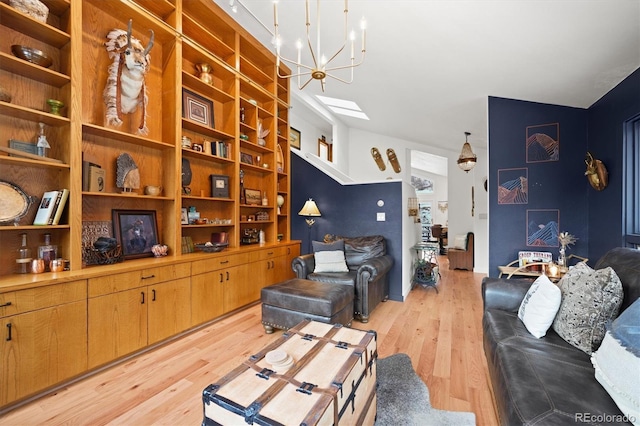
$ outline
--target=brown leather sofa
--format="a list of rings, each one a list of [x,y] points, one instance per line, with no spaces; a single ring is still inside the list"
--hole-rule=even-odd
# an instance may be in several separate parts
[[[595,371],[588,354],[566,342],[551,327],[543,338],[537,339],[529,333],[517,314],[518,309],[532,282],[524,279],[507,279],[485,277],[481,285],[484,304],[483,327],[484,348],[499,419],[502,425],[556,425],[580,423],[576,416],[588,414],[594,419],[607,419],[588,424],[626,424],[624,417],[613,400],[595,377]],[[640,297],[640,250],[628,248],[615,248],[606,253],[596,264],[595,269],[612,267],[622,282],[624,296],[620,314]]]
[[[449,270],[460,269],[471,271],[473,271],[474,265],[474,234],[471,232],[467,232],[466,249],[462,249],[451,247],[447,248],[447,254],[449,261]],[[450,237],[448,241],[452,241]]]
[[[377,305],[388,298],[389,291],[388,272],[393,265],[393,258],[386,253],[386,239],[378,234],[372,236],[350,237],[337,236],[333,239],[343,239],[345,243],[345,254],[348,272],[332,272],[314,273],[315,261],[313,254],[308,254],[297,257],[292,262],[292,268],[298,278],[328,283],[347,285],[353,287],[354,295],[354,317],[364,323],[368,322],[370,314]]]

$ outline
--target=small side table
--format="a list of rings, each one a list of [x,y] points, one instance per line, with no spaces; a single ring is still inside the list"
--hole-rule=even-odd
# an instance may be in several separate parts
[[[411,248],[416,251],[417,258],[414,262],[413,267],[412,288],[417,284],[418,284],[426,288],[431,287],[435,289],[438,294],[438,290],[436,286],[440,277],[438,259],[439,247],[439,243],[418,243]]]

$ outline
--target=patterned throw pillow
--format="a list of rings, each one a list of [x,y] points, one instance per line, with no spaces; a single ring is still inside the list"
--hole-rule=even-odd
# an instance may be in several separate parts
[[[623,293],[621,281],[613,269],[609,267],[598,270],[594,270],[582,262],[572,268],[558,283],[562,293],[562,301],[558,312],[552,326],[554,331],[570,344],[589,354],[596,350],[600,345],[605,335],[606,325],[616,318],[623,300]]]

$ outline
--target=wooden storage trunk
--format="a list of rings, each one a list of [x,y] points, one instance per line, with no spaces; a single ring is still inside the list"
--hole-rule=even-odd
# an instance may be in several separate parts
[[[376,370],[377,348],[375,331],[366,332],[335,325],[305,320],[286,332],[281,337],[215,383],[203,390],[204,414],[203,425],[231,425],[244,424],[279,425],[373,425],[376,414]],[[283,351],[292,356],[294,363],[287,371],[275,372],[264,357],[273,350]]]

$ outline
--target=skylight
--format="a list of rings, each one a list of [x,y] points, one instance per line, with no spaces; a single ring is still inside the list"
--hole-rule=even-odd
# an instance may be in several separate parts
[[[338,114],[357,118],[367,120],[369,120],[368,116],[365,114],[355,102],[351,101],[328,97],[317,95],[316,97],[332,111]]]

